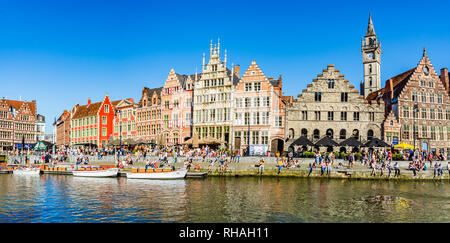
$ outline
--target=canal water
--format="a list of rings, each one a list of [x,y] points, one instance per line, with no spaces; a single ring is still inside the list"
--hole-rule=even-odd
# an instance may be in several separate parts
[[[250,223],[269,222],[450,222],[450,191],[448,182],[411,182],[359,181],[318,179],[269,178],[214,178],[158,181],[148,180],[135,180],[124,178],[83,178],[59,175],[21,176],[9,174],[0,176],[0,223],[11,222],[39,222],[43,223],[60,222],[180,222],[189,223],[206,222],[210,223],[229,222],[246,222]]]

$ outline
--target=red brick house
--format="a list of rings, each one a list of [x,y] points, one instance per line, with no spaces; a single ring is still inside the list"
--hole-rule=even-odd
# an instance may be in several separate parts
[[[77,104],[75,107],[75,111],[71,120],[71,145],[81,145],[94,144],[101,148],[107,145],[113,132],[114,126],[115,106],[119,104],[122,100],[110,101],[109,96],[107,94],[102,102],[92,103],[89,98],[86,105],[81,106]]]

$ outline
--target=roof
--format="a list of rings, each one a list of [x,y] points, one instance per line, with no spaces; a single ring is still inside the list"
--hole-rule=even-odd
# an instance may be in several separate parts
[[[76,119],[84,117],[88,117],[97,115],[97,113],[101,106],[103,102],[102,100],[101,102],[93,103],[81,106],[79,106],[72,118],[72,119]],[[115,100],[117,101],[112,101],[111,104],[113,107],[113,108],[119,104],[122,100]],[[132,98],[130,98],[126,100],[130,100]]]
[[[144,96],[145,93],[148,93],[148,104],[151,104],[151,98],[153,94],[153,93],[157,92],[156,93],[159,98],[161,96],[161,92],[163,88],[164,87],[153,88],[151,89],[147,87],[144,87],[142,92],[142,96],[139,102],[138,103],[139,106],[142,106],[142,100]]]
[[[17,111],[19,111],[22,106],[24,104],[28,106],[31,111],[32,115],[36,115],[36,102],[34,101],[29,102],[27,101],[22,101],[3,99],[5,98],[1,99],[1,102],[7,102],[5,103],[9,106],[11,106]]]
[[[398,96],[409,79],[416,69],[417,68],[413,68],[409,70],[400,74],[389,79],[387,81],[392,80],[392,89],[394,92],[394,97]],[[385,86],[385,87],[381,89],[371,93],[366,97],[366,100],[371,101],[371,100],[375,100],[380,97],[389,92],[388,87]]]

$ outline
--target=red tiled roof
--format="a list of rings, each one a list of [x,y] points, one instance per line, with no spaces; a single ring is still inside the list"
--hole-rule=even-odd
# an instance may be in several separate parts
[[[92,116],[97,115],[97,113],[101,106],[103,102],[102,100],[102,102],[92,103],[89,105],[79,106],[72,118],[73,119],[77,119],[79,118]],[[122,100],[111,101],[113,108],[119,104]],[[126,100],[133,102],[133,100],[134,99],[130,98]]]
[[[412,69],[393,77],[389,79],[388,80],[392,79],[392,83],[393,87],[392,88],[394,91],[394,96],[396,96],[400,93],[404,86],[416,69],[417,68],[412,68]],[[385,87],[381,89],[371,93],[366,97],[366,100],[371,101],[376,99],[381,95],[383,95],[389,91],[386,86]]]
[[[36,103],[34,102],[22,101],[12,100],[2,99],[2,101],[7,102],[5,103],[9,106],[15,107],[13,108],[17,111],[19,111],[19,110],[23,104],[29,105],[28,106],[31,111],[33,115],[36,115]]]

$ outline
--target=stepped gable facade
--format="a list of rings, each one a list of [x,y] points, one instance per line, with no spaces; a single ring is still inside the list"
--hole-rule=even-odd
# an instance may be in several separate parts
[[[136,138],[147,142],[156,144],[160,142],[161,138],[162,125],[161,104],[161,92],[163,88],[161,87],[151,89],[144,86],[141,98],[136,109],[136,124],[137,134]]]
[[[282,81],[281,77],[277,80],[266,77],[255,61],[252,62],[237,84],[235,90],[235,106],[233,123],[234,135],[234,144],[233,148],[236,150],[241,150],[241,154],[244,149],[250,148],[251,154],[258,154],[265,155],[268,150],[274,154],[283,151],[285,128],[285,104],[282,94]]]
[[[386,121],[382,124],[385,138],[395,143],[406,143],[411,145],[415,144],[417,148],[434,152],[441,152],[450,153],[450,104],[448,78],[448,71],[441,69],[441,75],[438,75],[424,49],[422,57],[417,66],[386,81],[385,87],[369,95],[368,100],[376,100],[383,99],[385,103],[385,107]]]
[[[384,120],[384,104],[383,100],[366,100],[344,77],[334,65],[328,65],[326,69],[313,80],[312,84],[308,84],[306,89],[302,90],[302,94],[298,96],[291,105],[287,107],[287,136],[286,149],[291,150],[296,149],[289,145],[301,136],[305,136],[314,143],[326,136],[338,142],[338,143],[350,137],[354,137],[363,143],[375,137],[382,138],[381,125]],[[340,148],[341,152],[347,148]]]
[[[10,150],[14,148],[22,148],[22,140],[24,140],[25,148],[30,148],[32,144],[36,143],[37,139],[36,123],[37,119],[36,101],[34,100],[30,102],[26,101],[11,100],[3,98],[0,101],[0,150]],[[11,106],[14,108],[14,118],[10,111]]]

